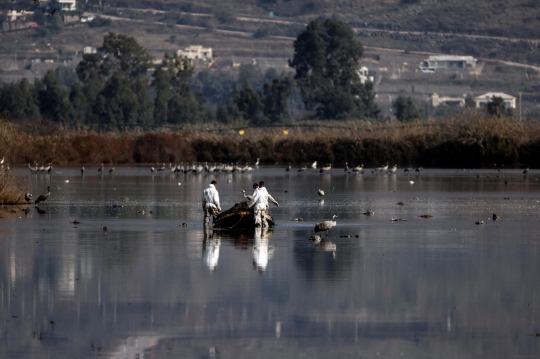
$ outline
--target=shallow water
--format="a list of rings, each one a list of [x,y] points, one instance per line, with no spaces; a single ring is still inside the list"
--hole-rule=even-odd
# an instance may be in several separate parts
[[[205,175],[151,174],[147,168],[118,168],[111,174],[98,175],[96,168],[81,176],[78,169],[54,168],[52,175],[30,175],[27,169],[16,169],[12,172],[28,185],[35,198],[51,183],[52,193],[41,215],[32,206],[30,215],[7,207],[0,208],[0,357],[13,358],[178,358],[361,358],[532,358],[540,355],[540,320],[539,257],[540,172],[522,176],[521,171],[487,171],[426,170],[420,173],[388,175],[352,175],[336,168],[327,174],[287,172],[282,168],[260,168],[250,173]],[[250,190],[252,182],[262,180],[281,206],[270,209],[278,224],[271,230],[245,234],[205,231],[202,225],[201,192],[215,177],[224,210],[243,199],[241,189]],[[335,216],[339,216],[325,243],[317,246],[308,241],[315,223]],[[318,189],[325,190],[324,202],[319,202]],[[503,217],[496,222],[490,219],[494,212]],[[304,222],[291,222],[291,217],[303,217]],[[360,214],[369,210],[376,212],[372,217]],[[391,222],[390,218],[403,218],[406,222]],[[430,219],[418,217],[430,213]]]

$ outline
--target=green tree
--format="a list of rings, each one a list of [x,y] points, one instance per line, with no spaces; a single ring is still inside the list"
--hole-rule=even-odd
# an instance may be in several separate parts
[[[405,97],[400,94],[393,104],[394,113],[399,122],[408,122],[422,118],[422,113],[415,105],[411,97]]]
[[[38,92],[39,106],[42,117],[47,120],[64,124],[69,124],[72,117],[72,109],[66,89],[59,82],[53,70],[49,70],[41,80],[36,81],[35,87]]]
[[[117,127],[137,125],[137,116],[138,106],[137,95],[132,91],[130,82],[120,71],[114,73],[98,96],[93,111],[101,120],[101,124]]]
[[[237,107],[241,114],[242,118],[248,121],[252,124],[257,125],[266,124],[267,119],[264,115],[262,97],[260,93],[252,89],[252,87],[245,80],[241,87],[235,89],[231,96],[232,100]]]
[[[298,35],[294,43],[294,57],[289,62],[290,66],[296,70],[295,78],[300,89],[307,109],[316,111],[319,117],[329,119],[336,119],[354,116],[366,117],[376,115],[379,111],[373,111],[374,105],[372,92],[373,86],[362,84],[357,73],[359,60],[363,54],[362,44],[356,40],[352,30],[339,20],[328,19],[324,21],[314,20],[308,24],[305,31]]]
[[[0,88],[0,113],[7,111],[11,120],[19,122],[22,121],[26,121],[41,120],[41,115],[39,109],[38,97],[34,87],[28,83],[27,79],[24,78],[16,82],[3,84]]]
[[[290,119],[288,102],[293,86],[293,81],[291,77],[287,76],[288,77],[274,79],[271,84],[267,82],[263,87],[263,93],[264,115],[269,119],[271,123],[287,123]]]
[[[80,83],[75,83],[71,88],[69,99],[73,109],[72,116],[72,123],[88,123],[90,118],[88,114],[89,108],[87,97],[84,92],[83,88]]]
[[[512,115],[512,110],[505,107],[503,98],[499,97],[493,96],[491,100],[486,104],[486,110],[489,115],[497,117],[501,117],[505,116]]]
[[[134,79],[138,76],[144,74],[150,65],[151,57],[143,47],[139,45],[133,37],[121,34],[116,34],[112,32],[105,36],[103,46],[108,55],[112,55],[116,59],[117,69],[123,72],[124,75],[130,79]]]

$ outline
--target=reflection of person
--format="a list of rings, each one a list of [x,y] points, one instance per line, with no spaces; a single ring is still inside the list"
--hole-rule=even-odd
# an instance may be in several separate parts
[[[219,236],[215,238],[210,228],[206,227],[205,232],[203,244],[203,259],[206,266],[212,271],[213,271],[217,268],[219,256],[220,242]]]
[[[260,191],[264,193],[264,197],[265,206],[262,210],[260,214],[262,227],[268,227],[268,225],[265,214],[269,212],[269,207],[268,200],[269,200],[277,206],[279,206],[279,204],[268,192],[263,181],[259,181],[259,191]]]
[[[269,259],[273,253],[273,249],[269,251],[268,240],[268,228],[255,228],[254,240],[253,253],[253,266],[262,272],[266,270],[268,263]]]
[[[219,199],[219,195],[217,189],[216,190],[217,183],[214,179],[209,186],[209,187],[204,190],[203,193],[202,205],[204,213],[204,225],[208,225],[210,220],[210,215],[215,219],[216,216],[221,210]]]

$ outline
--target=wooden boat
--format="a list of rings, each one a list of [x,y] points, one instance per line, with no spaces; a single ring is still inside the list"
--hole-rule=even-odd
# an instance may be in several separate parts
[[[233,229],[237,230],[246,229],[251,229],[255,228],[254,215],[254,209],[248,207],[248,202],[241,202],[235,204],[231,209],[221,212],[214,220],[214,228],[219,229]],[[273,226],[275,223],[273,218],[270,214],[266,213],[265,216],[269,226]]]

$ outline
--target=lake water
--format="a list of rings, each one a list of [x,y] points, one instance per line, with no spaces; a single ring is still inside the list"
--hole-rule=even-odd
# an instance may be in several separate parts
[[[339,168],[324,174],[262,167],[250,173],[206,175],[155,173],[143,168],[118,168],[111,174],[98,175],[97,169],[88,169],[83,177],[78,169],[54,168],[51,175],[31,175],[27,169],[15,169],[12,173],[28,183],[35,199],[50,183],[53,190],[42,215],[32,206],[29,214],[3,206],[0,212],[0,358],[195,358],[538,358],[540,349],[540,285],[540,221],[540,172],[523,175],[517,170],[472,170],[427,170],[409,175],[398,169],[397,175],[348,174]],[[277,224],[272,230],[244,234],[204,231],[201,204],[202,191],[215,178],[224,210],[243,199],[241,189],[251,192],[251,184],[262,179],[280,207],[270,206]],[[315,223],[330,219],[337,214],[337,226],[328,232],[328,241],[318,246],[309,241]],[[317,194],[318,188],[325,190],[324,202]],[[493,212],[503,217],[497,221],[491,220]],[[292,217],[302,217],[305,222],[291,222]],[[372,217],[361,214],[368,210],[376,212]],[[391,222],[392,217],[408,221]],[[418,217],[430,213],[432,219]]]

